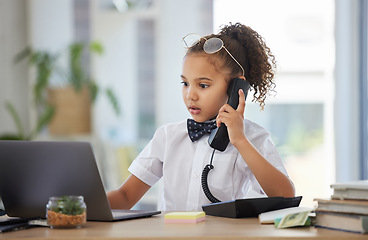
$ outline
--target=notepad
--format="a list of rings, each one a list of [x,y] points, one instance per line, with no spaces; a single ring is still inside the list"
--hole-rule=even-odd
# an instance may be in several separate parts
[[[164,219],[165,223],[196,223],[200,222],[205,221],[205,212],[201,211],[197,211],[199,212],[174,212],[168,213],[164,215]]]

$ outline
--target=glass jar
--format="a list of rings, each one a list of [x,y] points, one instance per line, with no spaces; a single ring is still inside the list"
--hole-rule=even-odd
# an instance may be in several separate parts
[[[79,228],[86,223],[86,205],[83,196],[63,196],[59,197],[50,197],[48,204],[46,206],[46,211],[47,221],[48,225],[52,228]]]

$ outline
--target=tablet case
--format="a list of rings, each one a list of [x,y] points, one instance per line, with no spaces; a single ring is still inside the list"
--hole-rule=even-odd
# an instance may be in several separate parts
[[[257,217],[261,213],[286,208],[299,206],[302,196],[289,198],[277,197],[256,198],[242,199],[238,199],[230,201],[215,203],[210,204],[201,206],[204,212],[208,215],[214,216],[234,218],[246,218]]]

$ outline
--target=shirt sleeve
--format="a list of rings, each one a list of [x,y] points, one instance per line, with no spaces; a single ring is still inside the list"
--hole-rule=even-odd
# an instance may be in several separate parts
[[[163,174],[163,161],[165,145],[165,131],[161,126],[155,133],[153,137],[146,147],[142,151],[132,163],[128,170],[134,175],[145,183],[150,186],[154,185],[158,181],[159,181]]]
[[[254,147],[259,151],[262,156],[276,168],[288,176],[286,169],[283,164],[281,157],[271,137],[271,134],[263,128],[257,124],[250,121],[245,121],[245,133],[247,137]],[[237,193],[238,197],[245,195],[247,198],[252,197],[265,197],[266,195],[264,191],[249,168],[239,153],[239,158],[237,162],[238,166],[249,181],[245,181],[245,184],[243,188],[239,188],[239,190]]]

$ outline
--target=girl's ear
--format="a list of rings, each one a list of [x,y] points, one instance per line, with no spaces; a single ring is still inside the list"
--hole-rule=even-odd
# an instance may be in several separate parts
[[[243,76],[239,76],[238,78],[245,80],[247,79]]]

